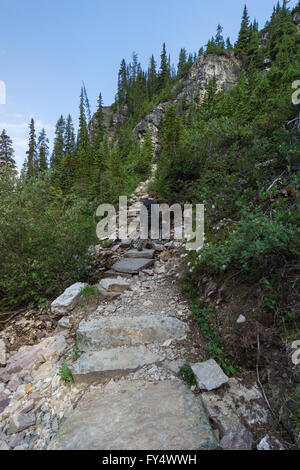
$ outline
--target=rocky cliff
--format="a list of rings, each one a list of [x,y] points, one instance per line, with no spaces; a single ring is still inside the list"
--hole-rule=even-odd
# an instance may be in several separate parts
[[[162,103],[155,107],[153,111],[141,120],[134,129],[134,134],[141,143],[149,127],[155,149],[155,155],[158,156],[160,151],[159,126],[163,115],[170,104],[177,104],[185,98],[187,102],[193,101],[197,104],[202,101],[210,80],[216,77],[218,89],[224,87],[226,91],[235,86],[240,76],[242,68],[242,64],[240,60],[235,57],[234,54],[228,55],[221,55],[209,54],[200,57],[193,65],[188,73],[179,83],[176,87],[177,95],[175,99]]]

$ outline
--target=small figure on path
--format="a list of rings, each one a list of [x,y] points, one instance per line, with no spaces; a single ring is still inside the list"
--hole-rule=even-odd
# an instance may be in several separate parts
[[[143,200],[143,204],[146,208],[147,210],[148,226],[148,238],[142,238],[142,235],[137,245],[137,251],[141,251],[146,247],[148,242],[151,237],[151,229],[154,224],[153,213],[153,206],[157,206],[159,211],[158,195],[156,191],[150,191],[147,198]],[[160,211],[159,213],[159,242],[163,241],[162,240],[162,215]]]

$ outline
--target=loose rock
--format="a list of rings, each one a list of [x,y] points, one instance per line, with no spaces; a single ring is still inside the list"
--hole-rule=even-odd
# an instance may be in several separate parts
[[[191,367],[194,373],[197,383],[199,389],[204,390],[210,391],[218,388],[227,383],[229,379],[218,365],[215,360],[211,359],[207,361],[202,363],[191,364]]]
[[[67,288],[62,295],[60,295],[57,299],[52,302],[51,307],[51,311],[53,315],[61,316],[73,310],[79,301],[79,297],[80,293],[87,285],[86,283],[82,283],[78,282]]]

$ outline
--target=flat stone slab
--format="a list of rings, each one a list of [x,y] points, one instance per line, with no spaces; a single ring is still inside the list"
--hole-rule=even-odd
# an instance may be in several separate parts
[[[65,422],[49,446],[48,450],[208,450],[217,448],[215,437],[213,433],[200,401],[180,380],[163,381],[156,384],[137,381],[128,382],[117,384],[111,388],[109,383],[104,390],[94,390],[88,393],[80,402],[74,413]]]
[[[103,274],[104,278],[117,278],[121,276],[121,277],[129,279],[131,278],[131,274],[124,273],[113,271],[115,270],[110,269]]]
[[[195,376],[197,383],[199,389],[209,391],[216,389],[227,383],[229,379],[224,373],[220,367],[215,360],[211,359],[201,363],[191,364],[191,367]]]
[[[149,266],[153,265],[154,261],[153,259],[144,259],[146,258],[138,259],[130,258],[126,258],[114,264],[111,268],[113,270],[118,272],[131,274],[135,274],[144,269],[149,267]]]
[[[152,364],[158,362],[160,358],[148,350],[143,346],[136,347],[123,347],[93,352],[84,352],[76,362],[70,366],[71,371],[76,382],[83,382],[88,383],[99,382],[104,379],[115,377],[120,377],[148,364]]]
[[[78,282],[69,287],[55,300],[51,304],[51,313],[57,315],[64,315],[74,309],[78,302],[80,293],[87,285],[86,283],[82,283]]]
[[[137,249],[131,249],[133,250],[128,250],[125,254],[125,258],[139,258],[150,259],[154,258],[155,250],[151,249],[144,249],[141,251],[135,250]]]
[[[187,334],[188,327],[185,323],[173,317],[166,317],[157,315],[145,316],[126,317],[122,316],[104,317],[99,319],[93,320],[82,321],[79,325],[77,332],[77,344],[80,351],[93,351],[118,347],[127,345],[131,346],[156,342],[163,343],[169,339],[178,339]]]

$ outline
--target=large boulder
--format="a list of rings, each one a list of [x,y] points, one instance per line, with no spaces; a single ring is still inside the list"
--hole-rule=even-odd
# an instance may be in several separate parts
[[[79,282],[72,285],[65,290],[64,293],[51,303],[51,313],[56,316],[63,316],[67,313],[71,312],[74,309],[78,302],[81,291],[88,285],[84,283]]]

